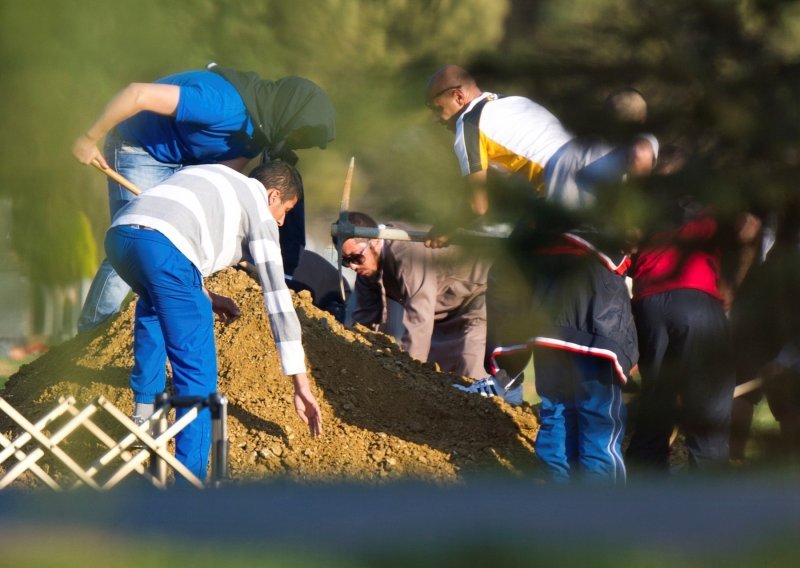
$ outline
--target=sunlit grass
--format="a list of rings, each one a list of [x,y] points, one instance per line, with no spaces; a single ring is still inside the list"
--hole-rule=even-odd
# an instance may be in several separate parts
[[[43,352],[34,352],[21,359],[17,359],[9,357],[0,357],[0,391],[4,388],[7,381],[12,375],[16,373],[19,368],[24,365],[30,363],[40,356]]]

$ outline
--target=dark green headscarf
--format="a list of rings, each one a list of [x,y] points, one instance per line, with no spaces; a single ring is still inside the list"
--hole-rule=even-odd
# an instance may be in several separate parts
[[[242,97],[250,117],[256,128],[256,140],[274,158],[291,155],[291,150],[315,147],[325,148],[328,142],[335,138],[335,113],[330,97],[317,85],[308,79],[291,76],[272,81],[262,79],[254,72],[243,72],[211,64],[208,69],[221,75],[235,87]],[[295,133],[287,145],[287,140],[293,132]]]

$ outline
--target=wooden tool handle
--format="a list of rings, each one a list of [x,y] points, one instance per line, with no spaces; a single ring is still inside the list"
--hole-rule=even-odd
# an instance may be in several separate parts
[[[95,159],[90,163],[94,167],[135,195],[140,195],[141,191],[138,187],[126,178],[111,168],[105,168]]]
[[[353,174],[354,170],[354,157],[351,157],[351,159],[346,176],[344,184],[342,198],[340,208],[340,212],[347,212],[349,209],[349,205],[352,181]]]

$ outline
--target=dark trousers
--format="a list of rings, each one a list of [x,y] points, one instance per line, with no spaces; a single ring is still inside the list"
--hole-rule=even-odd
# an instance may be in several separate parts
[[[279,234],[280,243],[285,275],[292,276],[299,263],[301,254],[306,245],[304,204],[304,200],[300,200],[296,205],[285,217],[284,224],[280,227]]]
[[[634,434],[626,454],[630,467],[645,466],[667,471],[669,460],[669,439],[675,425],[680,426],[685,436],[690,467],[700,469],[728,463],[730,419],[735,377],[728,323],[721,305],[715,298],[699,290],[681,289],[648,296],[633,303],[633,311],[638,333],[640,354],[639,365],[642,381],[642,393]]]
[[[529,341],[540,330],[542,314],[533,308],[532,286],[518,268],[517,261],[500,254],[493,263],[488,273],[486,297],[486,330],[484,367],[487,373],[494,375],[501,369],[505,370],[510,376],[515,377],[525,369],[531,356]]]

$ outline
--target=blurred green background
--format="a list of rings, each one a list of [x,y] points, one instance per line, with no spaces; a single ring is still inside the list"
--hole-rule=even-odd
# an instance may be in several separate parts
[[[211,61],[274,78],[294,73],[315,80],[332,96],[337,110],[337,139],[325,150],[303,150],[299,165],[307,184],[308,230],[313,241],[325,247],[330,222],[335,218],[348,159],[357,157],[352,206],[384,218],[432,224],[451,208],[461,189],[450,133],[431,121],[422,102],[427,77],[444,63],[457,63],[472,70],[485,90],[530,96],[554,111],[575,133],[597,132],[597,111],[609,90],[631,84],[644,92],[651,105],[651,129],[663,143],[685,140],[699,152],[711,173],[697,183],[730,210],[754,200],[765,206],[780,204],[792,194],[797,174],[800,8],[797,2],[698,0],[456,0],[258,0],[250,3],[231,0],[62,0],[0,0],[0,65],[4,84],[0,97],[0,197],[11,209],[11,224],[0,232],[30,284],[63,287],[91,277],[102,255],[102,236],[109,223],[104,176],[72,159],[71,142],[91,124],[111,96],[132,81],[149,81],[177,71],[201,68]],[[645,199],[627,198],[607,204],[619,218],[642,223],[654,215]]]
[[[651,105],[651,129],[663,143],[680,142],[696,150],[704,166],[692,183],[723,213],[745,206],[795,208],[800,159],[800,2],[775,0],[301,0],[105,0],[0,0],[0,206],[0,222],[0,263],[18,270],[32,290],[46,289],[75,294],[76,283],[91,278],[102,255],[102,237],[109,221],[104,176],[72,159],[71,146],[116,92],[132,81],[149,81],[174,72],[204,67],[210,61],[273,78],[291,74],[312,78],[331,95],[337,110],[337,138],[326,150],[301,151],[299,165],[307,185],[308,233],[322,245],[338,209],[342,183],[350,156],[357,157],[352,206],[383,218],[431,224],[452,209],[462,190],[450,133],[432,122],[422,102],[427,77],[444,63],[457,63],[473,71],[483,89],[528,96],[550,108],[576,134],[598,132],[597,111],[609,90],[631,84],[643,91]],[[534,545],[505,548],[497,538],[489,548],[446,545],[434,551],[400,550],[390,556],[326,558],[272,554],[247,548],[234,554],[192,544],[175,553],[163,541],[120,543],[105,552],[107,565],[159,566],[178,559],[204,565],[444,565],[452,555],[462,566],[478,560],[507,566],[542,562],[570,565],[754,565],[793,565],[797,548],[789,541],[737,557],[641,556],[637,550],[586,552],[576,547],[567,557],[535,552]],[[84,564],[97,556],[81,548],[55,562],[38,544],[6,532],[5,558],[19,566]],[[624,198],[607,204],[620,219],[645,225],[659,214],[633,186]],[[0,300],[0,319],[18,317],[12,308],[21,301],[5,290]]]

